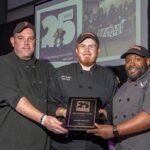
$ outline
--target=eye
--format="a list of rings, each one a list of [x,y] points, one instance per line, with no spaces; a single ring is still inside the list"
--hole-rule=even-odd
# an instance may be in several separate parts
[[[79,48],[85,49],[87,47],[85,45],[81,44],[80,43]]]
[[[89,45],[88,48],[94,50],[92,49],[96,49],[96,45]]]
[[[136,60],[138,62],[142,61],[141,60],[141,58],[140,57],[136,57],[135,61]]]
[[[87,49],[87,48],[91,50],[92,50],[96,49],[96,45],[88,45],[80,44],[78,47],[82,49]]]
[[[16,38],[20,40],[24,39],[24,37],[22,36],[17,36]]]
[[[34,37],[30,37],[28,38],[30,41],[34,41],[36,39]]]

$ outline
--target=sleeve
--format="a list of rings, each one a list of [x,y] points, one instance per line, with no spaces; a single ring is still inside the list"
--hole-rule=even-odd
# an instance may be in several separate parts
[[[144,93],[145,91],[143,101],[142,111],[144,111],[148,113],[149,115],[150,113],[150,81],[148,81],[148,85],[147,86],[145,90],[144,88]]]
[[[113,109],[112,111],[113,108],[112,107],[113,98],[117,90],[118,86],[118,82],[116,77],[114,73],[112,73],[112,77],[110,78],[111,80],[110,81],[111,85],[108,87],[110,87],[109,90],[111,93],[110,98],[106,106],[105,107],[106,111],[107,109],[107,117],[108,115],[107,123],[112,124],[112,119],[113,121],[112,114]]]
[[[48,63],[48,67],[49,73],[50,76],[54,74],[56,70],[52,64],[50,63]]]
[[[54,74],[50,77],[48,89],[48,114],[51,115],[55,115],[56,111],[58,107],[64,107],[64,106],[61,100],[62,94],[61,96],[61,91],[59,87],[59,84],[56,71],[55,74]]]
[[[0,62],[0,71],[1,69],[0,74],[0,103],[1,107],[3,105],[9,105],[14,108],[16,108],[16,106],[22,96],[21,97],[20,91],[17,87],[16,79],[13,69],[10,68],[5,62],[1,61]]]

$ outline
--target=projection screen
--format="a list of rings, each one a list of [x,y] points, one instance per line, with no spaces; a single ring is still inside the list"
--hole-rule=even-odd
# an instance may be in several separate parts
[[[78,35],[82,32],[86,31],[90,31],[95,33],[99,36],[101,52],[98,58],[97,62],[102,65],[109,66],[113,66],[122,65],[124,62],[120,59],[120,55],[125,52],[128,47],[134,44],[139,44],[147,47],[148,39],[147,10],[148,4],[147,0],[96,0],[54,0],[35,6],[35,22],[37,34],[36,57],[40,59],[45,59],[51,62],[56,67],[76,61],[75,46]]]

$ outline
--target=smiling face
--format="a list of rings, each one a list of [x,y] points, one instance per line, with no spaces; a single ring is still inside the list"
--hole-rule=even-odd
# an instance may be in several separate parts
[[[77,43],[76,52],[77,56],[79,63],[80,63],[85,66],[87,67],[91,66],[96,63],[96,60],[98,56],[99,52],[99,48],[98,48],[96,43],[93,39],[89,38],[86,39],[80,43],[78,45]]]
[[[139,56],[135,54],[130,54],[126,56],[125,61],[125,69],[128,76],[132,81],[135,81],[136,80],[145,73],[148,69],[147,62],[147,58]]]
[[[33,30],[29,28],[24,29],[22,32],[18,33],[14,33],[16,34],[10,39],[11,43],[14,48],[14,50],[16,54],[20,59],[27,60],[31,59],[32,56],[34,52],[35,44],[35,36]]]

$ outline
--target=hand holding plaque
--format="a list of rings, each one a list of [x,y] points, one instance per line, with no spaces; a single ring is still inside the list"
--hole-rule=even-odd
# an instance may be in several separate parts
[[[79,97],[71,97],[73,98],[69,98],[68,109],[66,120],[66,127],[70,130],[86,130],[92,128],[94,128],[94,125],[96,118],[98,110],[97,109],[98,104],[100,101],[100,99],[98,98],[87,98]]]

